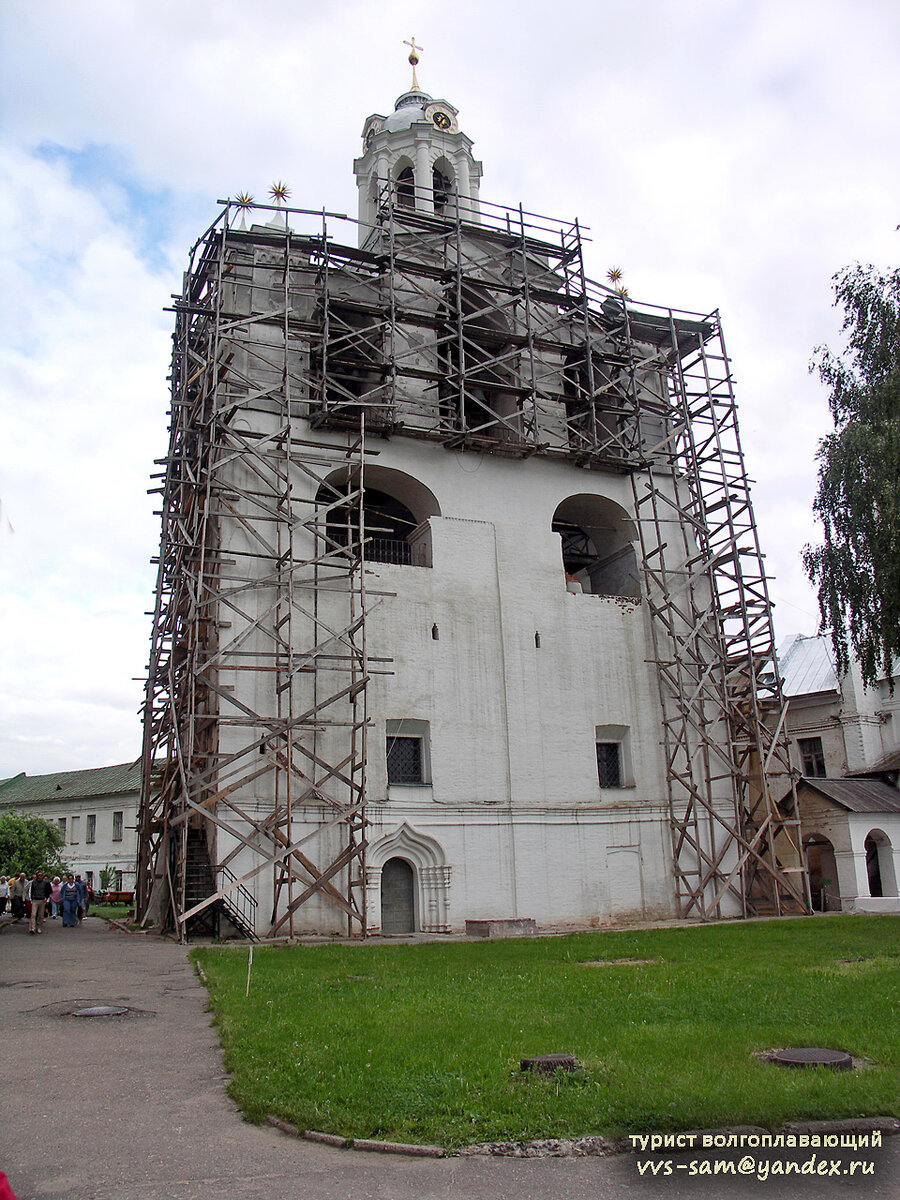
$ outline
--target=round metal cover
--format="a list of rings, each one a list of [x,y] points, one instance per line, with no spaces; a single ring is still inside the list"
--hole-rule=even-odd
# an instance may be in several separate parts
[[[772,1052],[771,1060],[781,1065],[793,1067],[816,1066],[826,1066],[841,1070],[851,1069],[853,1064],[851,1056],[845,1052],[819,1048],[788,1048]]]
[[[78,1017],[102,1017],[126,1015],[129,1011],[126,1007],[110,1006],[95,1006],[73,1011],[71,1015]]]

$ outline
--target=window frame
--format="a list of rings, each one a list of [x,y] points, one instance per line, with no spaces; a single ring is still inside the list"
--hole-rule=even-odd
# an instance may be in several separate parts
[[[631,729],[629,725],[596,725],[594,732],[596,778],[601,791],[618,791],[636,787],[631,748]],[[616,746],[618,750],[618,762],[619,784],[605,784],[601,781],[600,762],[600,745],[605,746]]]
[[[595,744],[596,748],[598,777],[599,786],[603,789],[621,789],[623,785],[622,756],[621,742],[597,740]],[[602,761],[601,751],[613,751],[614,755],[606,755],[607,762]],[[615,775],[615,782],[607,781],[611,773]],[[614,765],[614,772],[609,771]]]
[[[827,769],[824,748],[821,736],[815,735],[808,737],[797,737],[797,746],[801,761],[803,777],[814,778],[827,778]],[[817,766],[821,766],[821,770],[817,770]]]
[[[112,836],[111,840],[115,842],[120,842],[124,840],[124,811],[113,811],[112,816]]]
[[[385,728],[385,764],[387,784],[388,788],[405,787],[430,787],[432,783],[430,749],[430,727],[428,721],[411,718],[387,720]],[[395,779],[391,777],[391,746],[401,739],[419,743],[419,752],[420,779]]]

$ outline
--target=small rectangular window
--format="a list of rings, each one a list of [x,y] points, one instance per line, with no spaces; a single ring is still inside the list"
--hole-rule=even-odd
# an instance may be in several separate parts
[[[69,837],[70,844],[77,844],[79,841],[80,832],[79,827],[79,816],[73,816],[69,821],[70,836]]]
[[[85,875],[86,881],[89,887],[93,890],[94,884],[94,873],[92,870],[88,870]]]
[[[123,891],[124,877],[123,872],[120,870],[116,870],[115,874],[116,884],[116,891]]]
[[[117,811],[112,814],[113,820],[112,841],[123,841],[123,811]]]
[[[86,817],[86,843],[90,844],[95,843],[96,837],[96,814],[88,814]]]
[[[423,767],[422,739],[419,737],[393,736],[388,738],[387,753],[388,782],[400,784],[419,784],[424,782]]]
[[[57,823],[58,829],[65,842],[67,831],[67,818],[58,818]]]
[[[430,729],[428,720],[408,717],[401,719],[387,719],[386,724],[386,749],[387,781],[389,785],[429,785],[431,781],[430,747],[429,743]]]
[[[622,788],[622,778],[620,744],[616,742],[597,742],[596,746],[599,783],[601,788]]]
[[[802,768],[804,776],[824,778],[827,774],[822,741],[820,737],[798,738],[798,745],[802,762]]]

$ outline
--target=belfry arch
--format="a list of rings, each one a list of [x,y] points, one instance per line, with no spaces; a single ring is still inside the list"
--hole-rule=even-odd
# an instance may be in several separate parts
[[[394,165],[394,185],[396,189],[397,204],[403,209],[415,209],[415,175],[412,162],[407,158],[400,158]]]
[[[439,217],[446,212],[455,189],[455,173],[451,164],[446,157],[441,156],[434,163],[432,169],[432,185],[434,214]]]
[[[558,505],[553,517],[552,530],[560,535],[563,568],[573,590],[596,595],[614,595],[640,599],[640,580],[634,544],[638,536],[634,523],[625,510],[613,501],[597,495],[582,494],[571,496]]]
[[[362,500],[365,537],[365,557],[368,561],[399,565],[432,566],[429,517],[441,515],[438,501],[430,490],[412,476],[390,468],[370,467],[366,470]],[[329,507],[325,525],[327,538],[332,548],[355,542],[359,534],[359,498],[342,500],[352,494],[348,471],[342,470],[332,473],[318,489],[316,500],[320,506]]]

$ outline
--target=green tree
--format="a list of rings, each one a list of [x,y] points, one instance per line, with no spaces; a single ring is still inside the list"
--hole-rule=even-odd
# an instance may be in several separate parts
[[[834,276],[835,304],[844,308],[843,332],[847,335],[847,347],[837,355],[826,347],[817,347],[811,366],[830,390],[829,402],[835,429],[818,444],[819,480],[814,509],[824,528],[824,543],[803,551],[805,571],[817,587],[822,624],[831,634],[838,670],[846,671],[851,653],[859,660],[864,683],[871,684],[881,676],[892,677],[892,660],[900,654],[900,269],[884,273],[857,263]]]
[[[0,873],[11,875],[24,872],[30,877],[38,870],[61,875],[65,870],[65,865],[61,857],[64,841],[62,834],[55,825],[41,817],[9,811],[0,815]]]

